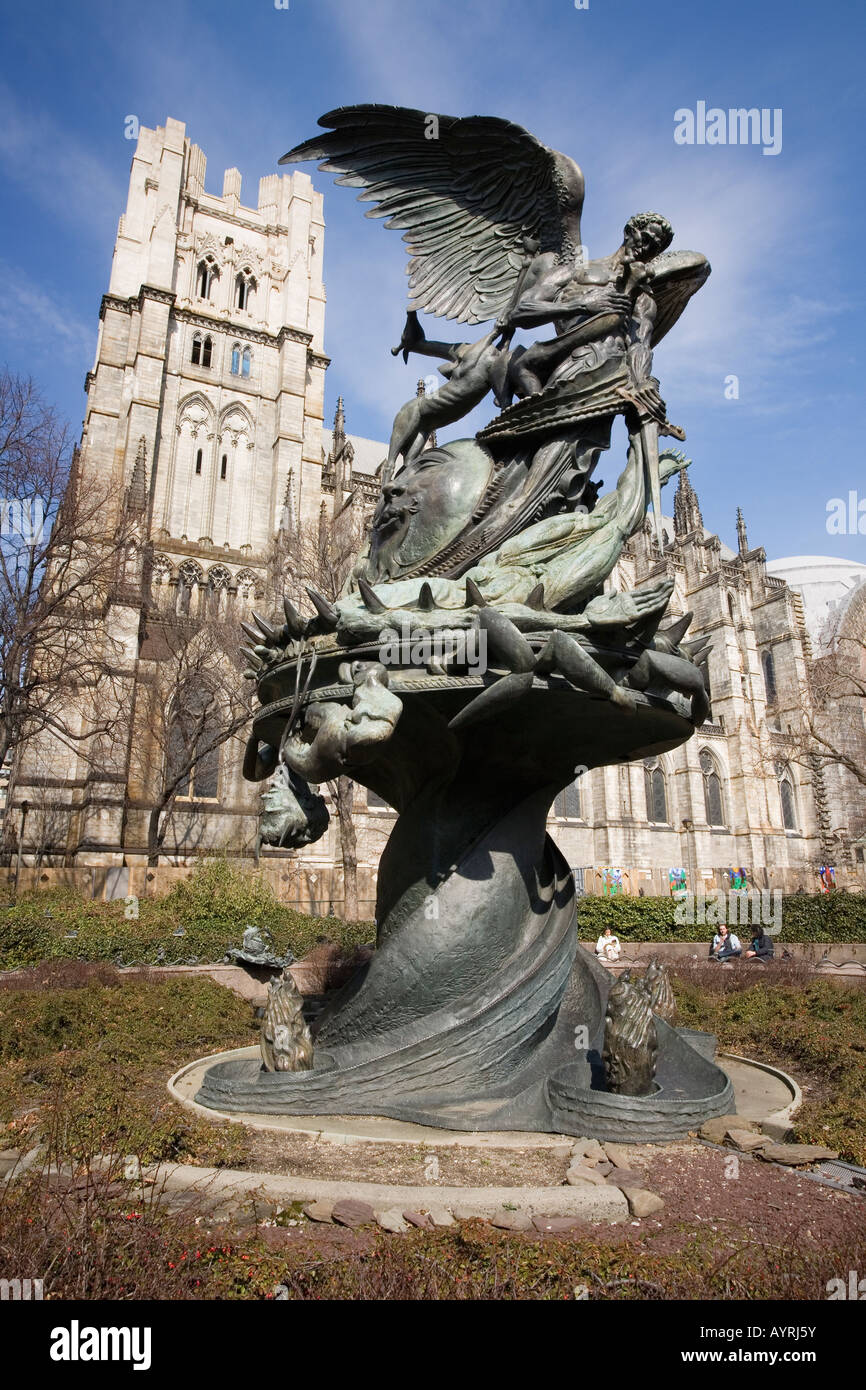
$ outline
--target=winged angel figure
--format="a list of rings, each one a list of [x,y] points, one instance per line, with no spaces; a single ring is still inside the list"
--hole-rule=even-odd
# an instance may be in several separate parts
[[[623,412],[635,447],[639,447],[658,526],[660,503],[658,433],[684,434],[668,423],[655,379],[650,374],[652,348],[666,335],[711,269],[700,253],[666,250],[674,233],[664,218],[650,212],[628,220],[622,244],[611,256],[588,261],[580,238],[585,179],[576,161],[548,147],[520,126],[498,117],[458,118],[399,107],[368,104],[340,108],[319,119],[327,131],[288,151],[281,164],[314,159],[342,185],[361,189],[358,200],[374,205],[365,213],[402,232],[408,249],[409,313],[398,351],[445,357],[447,384],[429,398],[415,397],[397,414],[383,484],[402,454],[404,468],[420,455],[432,430],[462,418],[492,390],[502,413],[478,437],[491,451],[511,450],[495,491],[499,511],[485,534],[486,545],[498,543],[528,522],[578,506],[601,450],[609,446],[612,418]],[[468,324],[493,324],[478,342],[450,344],[426,339],[416,316],[421,311]],[[526,348],[510,346],[516,330],[534,328],[553,323],[556,336]]]

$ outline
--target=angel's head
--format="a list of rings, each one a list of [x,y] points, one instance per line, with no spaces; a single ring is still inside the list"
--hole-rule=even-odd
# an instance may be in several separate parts
[[[631,259],[648,262],[667,248],[673,240],[673,230],[670,223],[662,216],[654,211],[632,215],[625,225],[622,244]]]

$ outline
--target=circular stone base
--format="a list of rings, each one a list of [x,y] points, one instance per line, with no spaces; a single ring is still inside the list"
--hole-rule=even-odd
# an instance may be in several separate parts
[[[370,1115],[259,1115],[247,1113],[222,1113],[194,1101],[207,1069],[217,1062],[257,1058],[260,1054],[256,1045],[199,1058],[172,1075],[167,1088],[175,1100],[204,1119],[220,1121],[228,1120],[257,1130],[277,1132],[300,1132],[331,1143],[360,1142],[411,1144],[438,1148],[449,1145],[475,1148],[537,1150],[571,1147],[574,1137],[525,1131],[495,1131],[477,1132],[449,1130]],[[751,1119],[784,1124],[801,1104],[801,1094],[796,1082],[782,1071],[751,1059],[720,1053],[715,1060],[733,1084],[737,1113]]]

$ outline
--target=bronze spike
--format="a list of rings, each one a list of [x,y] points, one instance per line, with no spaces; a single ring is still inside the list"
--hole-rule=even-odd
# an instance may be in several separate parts
[[[482,607],[486,605],[486,601],[477,586],[472,579],[467,578],[466,583],[466,606],[473,606]]]
[[[240,652],[249,662],[251,667],[258,669],[263,665],[262,659],[251,649],[245,646],[240,648]]]
[[[324,624],[326,630],[335,630],[338,624],[338,613],[323,597],[307,585],[306,590],[320,618]]]
[[[425,581],[419,592],[417,603],[417,608],[422,611],[430,611],[436,608],[437,606],[429,583]]]
[[[543,583],[539,582],[532,590],[525,600],[525,606],[538,611],[545,611],[545,599]]]
[[[268,639],[271,640],[276,636],[276,631],[269,622],[254,610],[252,616],[261,633]]]
[[[375,614],[385,613],[387,610],[386,606],[378,597],[369,582],[361,576],[358,580],[358,588],[366,608],[371,612]]]
[[[304,635],[306,623],[287,596],[283,596],[283,606],[286,619],[286,624],[292,637],[299,638]]]

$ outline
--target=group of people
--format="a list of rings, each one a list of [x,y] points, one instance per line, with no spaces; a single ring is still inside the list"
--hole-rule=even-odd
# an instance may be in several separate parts
[[[709,952],[709,958],[721,962],[740,957],[757,961],[766,961],[774,957],[774,942],[759,923],[752,928],[750,947],[744,951],[739,937],[722,923],[713,939]]]
[[[774,957],[774,942],[759,923],[752,928],[750,946],[744,952],[740,938],[723,923],[715,934],[709,952],[709,958],[721,963],[737,958],[765,962]],[[610,964],[618,962],[622,953],[622,947],[619,939],[608,925],[596,942],[596,954],[602,963]]]

